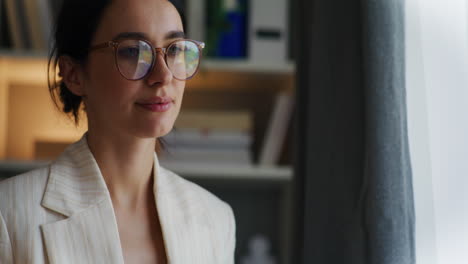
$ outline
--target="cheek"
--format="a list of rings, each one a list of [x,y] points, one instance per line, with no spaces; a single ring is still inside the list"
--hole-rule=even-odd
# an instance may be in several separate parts
[[[86,87],[87,100],[87,108],[96,114],[101,115],[105,114],[109,118],[116,113],[120,113],[128,108],[128,102],[133,100],[136,89],[132,89],[133,83],[121,77],[112,60],[102,59],[89,66],[89,74]]]
[[[163,120],[162,124],[171,128],[174,124],[180,112],[181,106],[182,106],[183,98],[185,87],[185,82],[177,81],[175,82],[177,83],[173,83],[172,87],[173,91],[172,95],[173,95],[175,99],[174,106],[170,112],[166,116]]]
[[[96,78],[102,76],[106,76],[110,74],[114,75],[112,74],[118,73],[115,65],[114,58],[113,54],[110,49],[104,51],[100,54],[96,54],[96,56],[90,56],[88,62],[87,67],[89,76],[91,79]]]
[[[179,82],[174,85],[176,91],[176,95],[177,101],[176,100],[177,116],[179,112],[182,104],[185,88],[185,80],[184,82],[180,81],[175,81],[177,82]]]
[[[130,85],[134,84],[123,78],[120,74],[115,64],[113,56],[112,57],[109,53],[108,56],[102,56],[95,60],[92,65],[89,66],[90,72],[90,78],[92,81],[92,86],[95,92],[105,96],[107,99],[112,100],[119,98],[119,95],[123,95],[130,90],[128,89],[123,89]]]

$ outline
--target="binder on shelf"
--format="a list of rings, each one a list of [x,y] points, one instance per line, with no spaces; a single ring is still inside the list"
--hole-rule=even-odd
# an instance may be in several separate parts
[[[259,158],[259,166],[271,166],[276,165],[279,159],[283,145],[285,142],[285,140],[290,121],[291,121],[294,104],[294,101],[292,95],[285,93],[280,93],[276,98],[273,110],[267,129],[261,150]]]
[[[272,63],[276,63],[285,64],[288,60],[288,49],[287,45],[288,39],[288,0],[250,0],[249,20],[250,21],[248,37],[249,43],[249,59],[263,64]]]
[[[205,0],[192,0],[186,1],[187,7],[187,19],[188,23],[187,28],[188,36],[193,39],[200,41],[206,42],[205,33],[205,23],[206,13]]]
[[[246,57],[246,39],[247,35],[246,2],[245,0],[206,0],[206,26],[205,37],[207,44],[206,52],[209,57],[221,59],[242,59]]]
[[[218,50],[218,56],[225,58],[246,58],[246,15],[244,1],[242,0],[224,0],[224,5],[223,7],[226,21],[226,25],[219,35]]]

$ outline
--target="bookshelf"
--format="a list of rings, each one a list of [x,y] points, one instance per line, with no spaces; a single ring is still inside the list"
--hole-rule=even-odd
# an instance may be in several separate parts
[[[46,142],[55,141],[55,143],[72,142],[80,137],[86,128],[82,127],[77,128],[61,113],[54,108],[48,94],[46,75],[46,58],[39,56],[10,55],[0,55],[0,161],[0,178],[12,176],[44,165],[48,162],[34,160],[34,141],[39,139]],[[233,206],[238,224],[238,248],[235,255],[237,261],[245,254],[249,238],[256,232],[267,234],[273,245],[274,253],[280,263],[286,263],[289,256],[290,226],[291,220],[290,215],[291,183],[293,175],[292,169],[289,165],[265,167],[255,166],[195,166],[187,164],[161,164],[169,169],[211,191]],[[206,67],[202,69],[198,76],[188,83],[183,105],[189,109],[202,107],[216,109],[250,108],[255,114],[255,131],[254,140],[259,148],[271,109],[274,95],[280,91],[294,91],[294,73],[281,71],[277,72],[240,71]],[[251,219],[252,212],[261,212],[261,216]]]
[[[60,142],[73,141],[79,138],[86,128],[82,126],[77,128],[66,116],[56,110],[49,97],[47,86],[47,58],[38,56],[0,55],[0,159],[33,160],[33,140],[43,138],[58,138]],[[282,91],[287,91],[291,93],[294,91],[294,74],[282,72],[253,72],[203,68],[196,78],[188,82],[182,110],[201,108],[215,110],[219,109],[228,110],[241,108],[248,109],[254,113],[254,153],[259,152],[273,103],[275,94]]]
[[[70,143],[80,138],[86,127],[77,127],[53,106],[47,90],[47,52],[38,50],[14,50],[3,46],[0,50],[0,178],[15,175],[47,164],[47,161],[40,161],[35,158],[37,141],[61,144]],[[238,229],[236,256],[236,263],[240,263],[240,257],[245,254],[249,236],[258,231],[265,233],[272,239],[273,251],[278,263],[288,263],[290,252],[289,244],[291,237],[291,185],[293,177],[292,162],[291,158],[286,158],[276,166],[240,165],[218,166],[210,166],[176,163],[162,165],[180,175],[201,185],[232,205],[235,212]],[[252,149],[257,160],[274,103],[275,95],[281,92],[294,93],[295,79],[295,63],[289,59],[275,62],[248,59],[219,59],[204,57],[199,74],[187,83],[182,110],[199,109],[224,110],[247,109],[254,114],[253,142]],[[190,4],[206,0],[185,0]],[[56,9],[60,0],[52,0]]]

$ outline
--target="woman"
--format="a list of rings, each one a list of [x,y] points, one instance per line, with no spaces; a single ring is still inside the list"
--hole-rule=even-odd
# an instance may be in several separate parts
[[[186,80],[192,77],[197,69],[203,44],[195,41],[185,40],[181,14],[172,0],[121,0],[105,1],[65,0],[58,18],[55,36],[55,55],[62,79],[58,86],[52,85],[52,96],[56,91],[62,102],[64,112],[71,113],[78,120],[80,106],[84,107],[88,122],[88,131],[81,140],[68,147],[62,155],[49,166],[0,182],[0,263],[171,263],[176,264],[201,263],[206,264],[234,263],[235,221],[230,206],[200,187],[159,166],[155,151],[156,139],[170,132],[180,109]]]

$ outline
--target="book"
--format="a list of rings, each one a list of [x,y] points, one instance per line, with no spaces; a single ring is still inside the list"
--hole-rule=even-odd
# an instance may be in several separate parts
[[[4,1],[0,1],[0,47],[5,47],[8,45],[7,42],[6,30],[5,25],[7,25],[7,21],[5,18],[5,13],[4,15],[5,10]]]
[[[220,58],[246,58],[246,39],[247,35],[246,2],[245,0],[206,0],[206,26],[205,37],[207,44],[206,52],[209,57]]]
[[[223,0],[223,7],[226,25],[221,32],[218,32],[218,43],[217,56],[224,58],[242,58],[246,57],[246,13],[243,7],[245,5],[243,0]]]
[[[23,35],[22,22],[19,15],[19,11],[18,9],[22,7],[19,5],[19,1],[15,0],[6,0],[5,5],[7,18],[9,26],[9,31],[12,43],[12,49],[18,50],[25,49],[26,45],[25,40]]]
[[[24,0],[23,4],[25,9],[26,20],[28,29],[29,37],[31,41],[31,46],[33,50],[45,50],[46,46],[45,45],[45,41],[43,38],[42,30],[40,22],[37,3],[37,0]]]
[[[44,40],[46,50],[50,49],[51,48],[53,28],[53,22],[54,20],[52,6],[50,0],[36,0],[37,2],[39,17],[40,21],[39,22],[41,26],[42,30],[41,29],[42,35],[42,39]]]
[[[279,93],[276,98],[272,114],[270,118],[264,140],[262,146],[259,158],[259,165],[264,166],[270,166],[275,165],[278,161],[281,154],[281,150],[283,145],[292,115],[294,105],[294,101],[291,94],[286,93]]]
[[[252,140],[252,136],[250,133],[243,131],[224,131],[212,130],[190,129],[175,129],[162,138],[168,146],[200,147],[211,148],[237,148],[250,147]]]
[[[252,114],[248,111],[206,111],[200,110],[198,111],[182,111],[179,115],[174,125],[176,129],[198,129],[207,131],[211,130],[226,131],[245,131],[250,132],[252,128]]]

